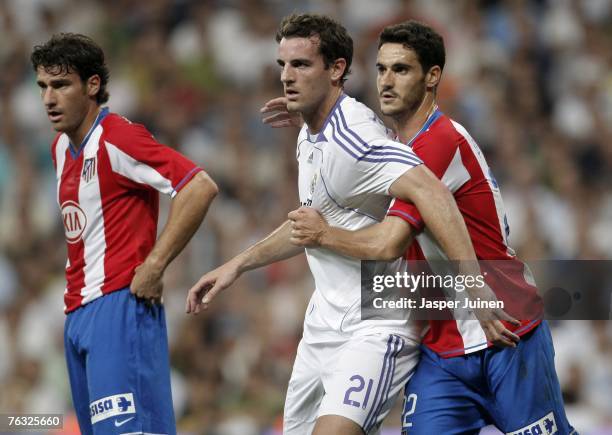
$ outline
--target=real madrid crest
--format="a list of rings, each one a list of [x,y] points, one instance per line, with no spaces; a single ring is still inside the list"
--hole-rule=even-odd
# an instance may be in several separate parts
[[[318,174],[319,173],[315,172],[311,180],[310,187],[310,191],[309,191],[311,198],[314,193],[318,178]]]

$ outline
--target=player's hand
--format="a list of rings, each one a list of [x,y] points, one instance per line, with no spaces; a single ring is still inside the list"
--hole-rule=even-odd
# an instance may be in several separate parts
[[[187,314],[197,314],[206,309],[214,297],[220,292],[231,285],[240,275],[237,267],[231,261],[202,276],[198,282],[189,290],[185,308]]]
[[[290,113],[287,109],[287,101],[286,97],[277,97],[266,102],[260,110],[261,114],[275,113],[271,115],[265,116],[262,120],[263,123],[269,125],[274,128],[295,127],[301,128],[304,123],[302,116],[298,113]]]
[[[520,340],[519,336],[508,330],[502,321],[505,321],[516,326],[520,326],[520,322],[516,319],[509,315],[502,308],[475,308],[474,313],[484,331],[488,341],[499,347],[515,347]],[[486,286],[477,292],[470,291],[470,297],[484,300],[493,301],[497,299],[491,289]]]
[[[322,241],[325,234],[329,227],[328,224],[318,211],[309,207],[301,207],[288,214],[288,218],[291,222],[291,231],[290,242],[295,245],[306,247],[316,247],[321,246]]]
[[[521,323],[507,313],[501,308],[490,308],[477,308],[473,309],[473,313],[479,322],[486,335],[487,341],[499,347],[516,347],[516,344],[520,341],[520,337],[512,332],[505,326],[503,322],[509,323],[515,326],[520,326]],[[465,295],[472,301],[479,301],[485,303],[480,306],[495,306],[494,302],[498,301],[497,296],[486,282],[481,285],[477,275],[481,275],[481,269],[479,264],[474,261],[463,261],[459,263],[459,269],[460,273],[467,277],[471,276],[475,277],[471,285],[465,280]]]
[[[520,337],[508,330],[500,320],[479,320],[480,324],[484,331],[488,342],[492,343],[498,347],[515,347],[520,340]]]
[[[130,285],[130,290],[132,294],[150,304],[161,303],[163,287],[162,276],[163,278],[163,270],[146,261],[135,268],[135,274]]]

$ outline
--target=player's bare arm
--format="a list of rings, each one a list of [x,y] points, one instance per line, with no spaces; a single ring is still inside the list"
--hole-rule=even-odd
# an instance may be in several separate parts
[[[323,247],[348,256],[365,260],[377,260],[390,261],[402,256],[414,239],[415,234],[412,226],[402,219],[394,216],[386,216],[382,222],[357,230],[353,231],[331,226],[317,210],[307,207],[302,207],[288,214],[292,224],[292,233],[291,242],[297,246],[312,247]]]
[[[415,204],[422,216],[429,230],[433,233],[450,260],[466,261],[466,265],[477,260],[465,223],[450,191],[432,172],[423,165],[421,165],[406,172],[392,184],[389,190],[392,196]]]
[[[247,249],[216,269],[202,276],[194,286],[189,290],[186,303],[186,313],[198,314],[202,309],[206,309],[212,300],[218,293],[227,288],[243,273],[275,262],[290,258],[304,252],[303,248],[289,243],[291,228],[290,221],[286,221],[268,236]]]
[[[153,249],[142,264],[135,269],[135,274],[130,286],[131,292],[137,296],[155,302],[160,302],[163,288],[162,277],[166,268],[171,262],[183,249],[203,221],[211,203],[219,191],[212,179],[205,173],[201,171],[192,178],[174,198],[171,203],[168,220]]]

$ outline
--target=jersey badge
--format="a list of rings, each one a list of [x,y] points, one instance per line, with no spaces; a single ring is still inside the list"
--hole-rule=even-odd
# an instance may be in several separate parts
[[[316,186],[318,179],[318,175],[315,171],[311,180],[309,193],[311,197],[314,194]]]
[[[88,158],[84,160],[83,168],[81,176],[85,183],[87,183],[92,180],[96,173],[96,157],[91,157],[93,158]]]

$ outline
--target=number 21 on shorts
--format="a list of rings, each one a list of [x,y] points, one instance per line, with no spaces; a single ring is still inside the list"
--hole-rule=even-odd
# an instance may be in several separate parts
[[[358,375],[353,375],[350,379],[351,386],[347,389],[345,394],[343,403],[350,406],[361,407],[366,410],[373,384],[373,379],[369,379],[368,381],[366,390],[364,394],[360,394],[364,389],[366,385],[366,382],[362,376]],[[362,402],[358,401],[362,399],[364,400]]]

